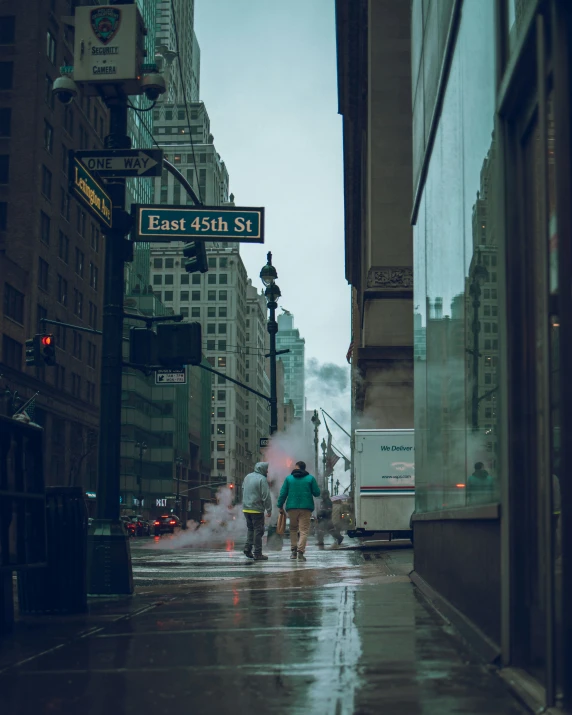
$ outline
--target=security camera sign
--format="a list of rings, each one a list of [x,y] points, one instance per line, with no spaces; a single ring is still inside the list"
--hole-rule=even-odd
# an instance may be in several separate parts
[[[75,14],[74,81],[85,84],[90,95],[89,84],[108,82],[121,83],[127,93],[140,93],[141,66],[144,58],[144,27],[137,5],[135,3],[124,5],[105,5],[77,7]]]

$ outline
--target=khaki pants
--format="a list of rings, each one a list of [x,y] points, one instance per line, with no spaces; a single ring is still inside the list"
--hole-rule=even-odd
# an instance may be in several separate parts
[[[296,549],[301,552],[305,552],[307,540],[309,533],[311,517],[311,511],[307,509],[292,509],[287,511],[290,521],[290,534],[291,548]]]

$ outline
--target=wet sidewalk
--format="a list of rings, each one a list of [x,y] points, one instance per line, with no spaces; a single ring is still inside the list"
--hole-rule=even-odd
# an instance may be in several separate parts
[[[91,715],[187,712],[239,715],[243,713],[362,715],[514,714],[527,712],[518,705],[499,677],[478,663],[425,602],[408,579],[413,553],[408,549],[360,552],[351,550],[309,551],[307,564],[288,562],[289,552],[271,553],[269,563],[248,563],[237,553],[181,551],[164,553],[142,549],[133,553],[137,595],[130,599],[96,602],[93,613],[72,625],[70,619],[44,626],[35,621],[19,625],[17,634],[0,645],[0,687],[2,711],[14,715],[53,713]],[[36,654],[31,654],[35,628]],[[18,634],[24,645],[14,646]]]

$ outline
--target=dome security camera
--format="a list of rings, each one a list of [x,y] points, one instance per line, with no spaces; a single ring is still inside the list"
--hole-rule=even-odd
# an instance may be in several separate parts
[[[55,80],[52,91],[59,101],[65,105],[69,105],[78,95],[78,87],[72,78],[63,76],[65,77],[60,77]]]
[[[166,82],[162,75],[157,73],[153,73],[151,74],[145,75],[141,81],[141,87],[148,100],[155,102],[160,96],[166,92]]]

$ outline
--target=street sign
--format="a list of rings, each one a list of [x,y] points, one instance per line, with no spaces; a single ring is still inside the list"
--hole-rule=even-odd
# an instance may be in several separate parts
[[[262,449],[268,447],[269,442],[269,438],[265,437],[264,438],[260,438],[260,449]]]
[[[156,205],[134,205],[135,230],[134,241],[166,241],[189,240],[222,241],[252,243],[264,243],[264,208],[244,208],[232,206],[167,206],[160,204]]]
[[[158,385],[183,384],[187,384],[186,373],[186,368],[180,369],[163,369],[155,371],[155,384]]]
[[[114,177],[138,177],[161,176],[162,170],[163,151],[159,149],[129,149],[127,150],[88,150],[76,151],[75,155],[89,171],[97,173],[101,178]]]
[[[89,212],[103,225],[110,229],[112,225],[112,203],[110,197],[80,161],[75,157],[73,152],[70,152],[70,165],[69,169],[70,185],[70,192],[85,205]]]

